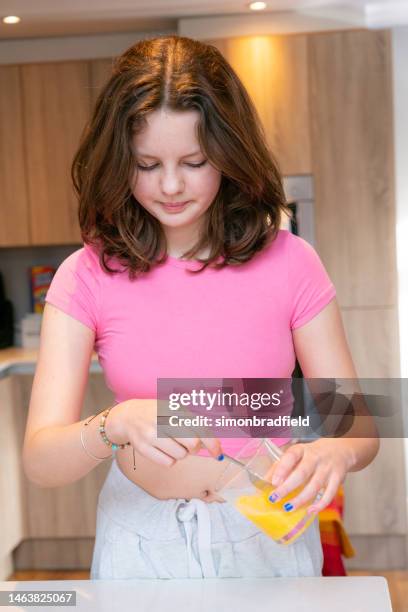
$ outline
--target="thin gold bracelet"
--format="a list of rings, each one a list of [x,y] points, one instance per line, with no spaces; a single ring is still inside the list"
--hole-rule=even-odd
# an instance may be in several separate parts
[[[107,458],[112,456],[113,455],[109,455],[104,457],[99,457],[95,455],[94,455],[86,448],[83,437],[83,427],[81,427],[80,434],[81,443],[84,450],[87,455],[91,458],[98,460],[103,460]],[[86,425],[87,425],[87,423],[83,424]]]

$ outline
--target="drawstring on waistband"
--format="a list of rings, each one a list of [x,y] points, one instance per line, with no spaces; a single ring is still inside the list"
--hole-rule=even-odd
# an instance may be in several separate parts
[[[183,523],[186,535],[189,577],[194,578],[215,578],[216,574],[211,549],[211,525],[208,504],[199,499],[194,498],[187,502],[182,501],[176,510],[176,518]],[[193,531],[192,522],[195,516],[197,517],[197,524],[198,546],[199,560],[197,561],[194,556],[192,550],[192,533]]]

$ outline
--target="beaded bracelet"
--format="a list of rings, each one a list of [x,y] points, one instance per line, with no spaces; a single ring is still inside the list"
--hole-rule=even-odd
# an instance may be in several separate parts
[[[100,422],[99,428],[100,434],[105,444],[110,447],[114,452],[118,449],[124,449],[128,446],[130,446],[130,442],[122,444],[116,444],[109,440],[106,434],[105,429],[105,423],[110,411],[113,408],[111,407],[103,411]]]
[[[106,419],[112,407],[109,408],[94,415],[86,422],[84,424],[84,428],[97,416],[102,413],[101,421],[100,422],[99,431],[105,444],[110,447],[115,452],[118,448],[123,449],[130,445],[130,442],[125,443],[120,445],[113,443],[107,438],[105,430],[105,425]],[[108,457],[101,458],[91,454],[85,447],[83,439],[82,430],[80,436],[82,445],[86,453],[93,458],[102,460]],[[132,447],[133,459],[133,470],[136,470],[135,451],[134,447]]]

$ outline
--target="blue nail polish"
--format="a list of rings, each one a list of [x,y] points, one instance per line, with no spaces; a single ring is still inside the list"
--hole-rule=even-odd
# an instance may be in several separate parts
[[[217,458],[218,461],[220,461],[224,460],[224,454],[220,454]]]
[[[274,493],[269,496],[269,501],[272,501],[270,502],[275,503],[279,498],[279,496],[275,493]]]
[[[286,512],[288,512],[292,510],[293,509],[293,505],[291,503],[287,503],[283,506]]]

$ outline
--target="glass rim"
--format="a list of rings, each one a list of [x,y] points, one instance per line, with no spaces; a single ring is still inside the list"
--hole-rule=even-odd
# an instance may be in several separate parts
[[[278,461],[283,454],[279,447],[266,438],[250,438],[244,445],[233,457],[235,459],[244,463],[248,470],[256,476],[256,471],[251,471],[251,463],[257,459],[261,455],[260,450],[265,449],[263,455],[267,455],[274,461]],[[216,480],[214,487],[215,492],[219,493],[223,486],[221,483],[230,482],[239,475],[243,468],[229,460],[228,461],[228,455],[225,460],[228,462]],[[254,445],[256,451],[252,454],[246,457],[244,453]],[[230,477],[226,479],[227,473],[231,473]]]

